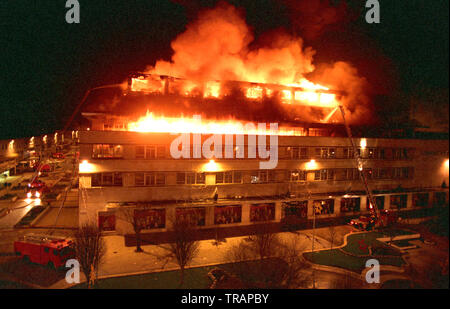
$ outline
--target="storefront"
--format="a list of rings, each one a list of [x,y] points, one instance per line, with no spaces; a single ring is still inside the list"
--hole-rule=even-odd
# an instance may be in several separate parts
[[[240,205],[230,205],[228,206],[218,206],[214,207],[214,224],[227,224],[240,223],[242,218],[242,206]]]
[[[250,207],[250,222],[258,222],[274,220],[275,218],[275,203],[263,203],[259,204],[252,204]]]

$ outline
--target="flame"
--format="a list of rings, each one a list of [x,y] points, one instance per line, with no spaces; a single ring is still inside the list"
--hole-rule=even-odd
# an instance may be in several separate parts
[[[335,108],[338,104],[335,94],[323,92],[330,89],[319,84],[315,84],[305,79],[298,83],[279,85],[290,89],[281,89],[280,94],[281,103],[290,104],[304,105],[327,108]],[[144,92],[156,94],[164,94],[164,83],[171,85],[171,81],[158,80],[156,75],[149,75],[145,77],[141,76],[132,78],[130,90],[134,92]],[[245,86],[246,81],[243,81],[241,87],[245,95],[249,99],[262,99],[264,96],[271,97],[274,93],[273,85],[259,83],[259,85],[249,87]],[[225,95],[221,81],[209,81],[204,84],[203,98],[220,98]],[[178,91],[179,94],[185,96],[195,96],[202,87],[201,83],[197,83],[190,80],[183,80],[179,79],[175,82],[180,85]]]
[[[223,134],[228,134],[237,135],[241,134],[246,135],[272,135],[295,136],[306,136],[305,132],[300,128],[283,127],[278,129],[277,131],[272,130],[266,125],[262,128],[253,123],[243,123],[235,119],[223,120],[201,120],[200,117],[195,117],[191,118],[183,117],[176,118],[174,117],[156,116],[151,113],[147,112],[146,116],[142,117],[137,121],[128,123],[128,130],[136,132],[169,133],[176,133]]]

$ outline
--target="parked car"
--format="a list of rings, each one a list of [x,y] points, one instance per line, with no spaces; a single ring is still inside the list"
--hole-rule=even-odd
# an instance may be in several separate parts
[[[59,152],[55,153],[53,153],[52,156],[52,158],[57,159],[64,159],[65,157],[65,155],[63,153]]]

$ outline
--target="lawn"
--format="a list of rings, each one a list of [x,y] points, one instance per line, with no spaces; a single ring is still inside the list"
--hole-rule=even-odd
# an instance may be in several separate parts
[[[369,257],[361,257],[348,255],[337,249],[330,250],[325,250],[312,253],[310,252],[304,254],[305,258],[310,261],[316,264],[325,265],[343,268],[354,272],[359,273],[366,268],[365,264]],[[396,257],[388,256],[380,257],[376,256],[381,265],[402,266],[404,262],[401,257]]]
[[[185,274],[184,283],[181,287],[179,286],[180,274],[179,270],[169,271],[139,275],[127,276],[104,279],[99,280],[97,283],[96,288],[103,289],[175,289],[179,288],[184,289],[207,289],[212,282],[206,274],[214,268],[214,266],[200,267],[186,269]],[[86,288],[86,283],[81,284],[73,287],[73,288],[80,289]]]
[[[30,287],[21,284],[19,283],[9,281],[1,280],[0,281],[0,289],[27,289]]]
[[[185,270],[185,276],[183,285],[179,287],[180,274],[179,270],[159,272],[139,275],[126,276],[103,279],[99,280],[96,284],[96,288],[103,289],[194,289],[208,289],[213,282],[207,274],[214,269],[220,269],[219,273],[224,271],[229,274],[234,274],[238,276],[243,273],[247,276],[244,281],[252,286],[256,286],[257,283],[265,278],[263,274],[250,271],[243,271],[244,268],[251,270],[257,270],[263,268],[278,269],[273,267],[273,263],[277,263],[278,267],[282,266],[279,261],[269,259],[262,261],[251,261],[235,263],[229,263],[212,266],[190,268]],[[243,282],[235,277],[232,277],[228,283],[233,281],[233,287],[242,286]],[[86,283],[82,283],[71,288],[79,289],[83,289],[87,287]]]
[[[381,265],[402,266],[404,262],[399,251],[392,248],[383,243],[376,240],[376,239],[384,236],[381,232],[368,232],[349,235],[347,238],[347,242],[346,246],[340,249],[325,250],[305,253],[303,257],[312,262],[318,264],[338,267],[359,273],[366,268],[365,264],[368,259],[372,257],[378,259]],[[369,258],[369,246],[372,250],[372,254]]]

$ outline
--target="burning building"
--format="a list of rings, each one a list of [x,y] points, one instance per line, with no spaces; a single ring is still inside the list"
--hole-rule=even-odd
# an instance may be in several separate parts
[[[362,161],[362,166],[357,166],[355,159],[356,154],[343,125],[324,121],[306,122],[292,117],[278,123],[276,132],[268,123],[257,123],[263,119],[242,113],[242,117],[223,117],[217,112],[230,96],[241,104],[264,105],[264,101],[276,98],[285,113],[298,114],[300,108],[310,108],[312,100],[298,98],[316,98],[314,108],[327,109],[327,115],[342,116],[337,111],[341,94],[325,89],[308,89],[308,94],[295,94],[306,90],[302,87],[244,82],[214,82],[215,88],[197,84],[188,90],[183,89],[190,81],[165,76],[142,75],[130,77],[128,92],[106,110],[104,105],[86,106],[82,114],[90,121],[89,130],[79,131],[80,153],[79,182],[80,222],[95,221],[103,230],[132,235],[132,226],[121,217],[121,210],[131,208],[145,218],[145,231],[153,234],[168,231],[177,216],[191,216],[200,229],[233,228],[267,221],[282,222],[293,216],[304,223],[315,214],[318,219],[337,216],[355,216],[369,211],[368,195],[359,176],[360,171],[365,174],[379,208],[396,210],[445,204],[448,200],[448,189],[441,187],[443,181],[448,183],[448,169],[445,165],[448,158],[448,140],[428,140],[378,137],[361,135],[353,138]],[[274,168],[261,168],[261,162],[267,162],[271,157],[262,155],[254,141],[264,140],[264,148],[276,147],[277,160]],[[172,109],[177,103],[183,112],[177,115]],[[186,136],[185,149],[179,148],[182,136]],[[323,93],[330,96],[323,101],[319,101]],[[276,135],[276,144],[269,138]],[[283,96],[286,90],[291,96]],[[225,87],[229,94],[222,92]],[[174,151],[182,155],[174,156]],[[218,149],[217,144],[225,145]]]
[[[264,222],[283,222],[292,218],[303,223],[313,217],[356,216],[369,210],[368,193],[360,179],[360,172],[365,176],[379,208],[398,210],[448,204],[448,189],[442,187],[443,182],[448,183],[448,139],[387,138],[383,132],[358,130],[356,124],[367,123],[373,116],[363,90],[365,81],[349,63],[336,62],[325,72],[320,85],[304,77],[315,70],[311,60],[315,52],[310,48],[304,48],[302,40],[283,35],[271,40],[269,46],[251,49],[252,35],[244,20],[233,7],[226,5],[206,12],[171,44],[174,51],[171,61],[159,61],[145,72],[131,75],[124,90],[109,99],[96,97],[83,106],[82,115],[90,122],[88,130],[79,131],[80,156],[79,177],[79,222],[94,221],[105,231],[132,235],[133,227],[121,214],[123,209],[132,209],[144,224],[144,232],[154,235],[170,230],[175,219],[181,216],[190,218],[195,225],[204,230],[223,228],[231,230]],[[356,147],[352,144],[340,111],[346,110],[347,121],[352,125]],[[261,163],[275,158],[277,163],[267,168],[261,167]]]

